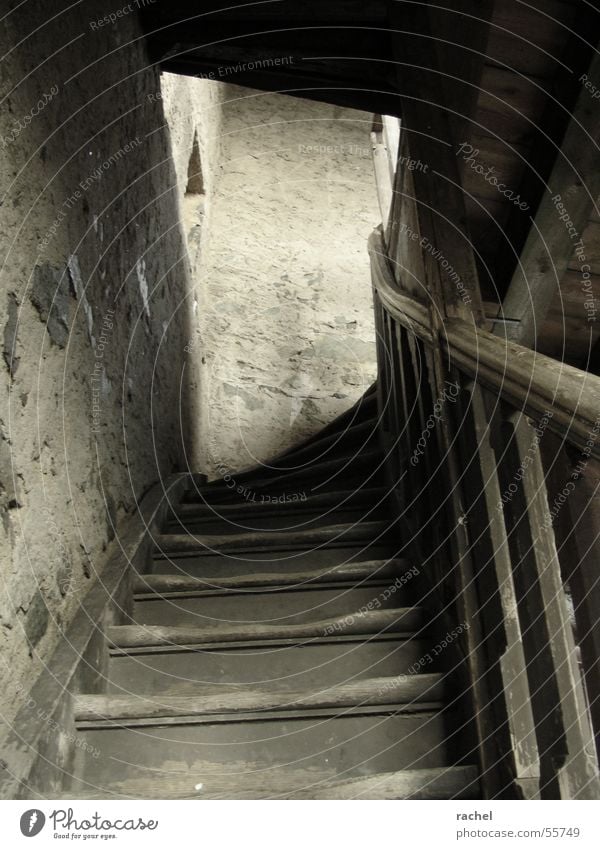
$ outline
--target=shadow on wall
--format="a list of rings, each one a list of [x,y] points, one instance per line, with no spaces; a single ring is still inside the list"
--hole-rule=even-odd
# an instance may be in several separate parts
[[[203,409],[202,438],[208,449],[203,468],[213,477],[255,465],[315,432],[353,404],[376,378],[376,357],[367,238],[380,219],[372,163],[370,138],[373,116],[366,113],[213,82],[224,90],[221,168],[212,201],[210,237],[199,279],[206,305],[200,317],[204,359],[202,385]]]

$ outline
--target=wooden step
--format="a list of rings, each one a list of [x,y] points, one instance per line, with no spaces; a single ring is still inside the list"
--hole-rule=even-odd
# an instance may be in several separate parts
[[[108,727],[82,730],[78,733],[88,749],[78,748],[79,769],[84,781],[107,793],[122,781],[140,780],[140,789],[149,781],[193,779],[192,787],[201,784],[206,792],[228,797],[231,792],[247,792],[258,787],[302,789],[317,783],[352,779],[390,771],[444,767],[449,765],[442,711],[409,713],[384,713],[299,717],[291,715],[283,718],[239,721],[232,715],[228,721],[133,727]]]
[[[270,533],[264,530],[258,532],[226,535],[190,534],[163,534],[157,537],[155,557],[187,552],[197,553],[204,550],[210,552],[240,552],[264,549],[271,551],[292,549],[305,550],[318,546],[347,544],[357,541],[373,541],[382,538],[393,529],[396,523],[392,521],[368,521],[363,523],[333,525],[301,531],[274,531]]]
[[[304,569],[285,573],[269,571],[236,574],[226,577],[198,578],[186,575],[153,574],[136,576],[133,583],[133,591],[138,599],[156,594],[174,596],[191,593],[203,593],[212,594],[224,590],[239,590],[257,588],[267,588],[280,589],[286,587],[296,587],[318,583],[337,584],[343,582],[355,582],[370,581],[379,582],[398,579],[403,583],[407,583],[418,570],[406,559],[397,558],[389,560],[373,560],[343,564],[319,569]]]
[[[248,689],[205,694],[200,687],[196,694],[165,694],[157,697],[102,695],[79,695],[74,699],[75,723],[95,724],[106,721],[124,726],[128,725],[130,720],[146,720],[151,724],[184,717],[191,722],[214,721],[214,715],[233,715],[239,720],[245,715],[268,713],[300,712],[309,710],[359,708],[405,705],[414,706],[424,703],[440,707],[443,694],[443,676],[438,673],[375,678],[337,685],[320,691],[306,690]]]
[[[384,635],[383,639],[358,637],[341,640],[332,639],[300,645],[265,645],[254,648],[234,644],[221,648],[202,646],[193,648],[165,647],[142,648],[138,654],[136,648],[111,656],[107,676],[107,692],[124,695],[134,693],[139,695],[156,694],[169,690],[197,693],[200,686],[211,687],[217,685],[248,688],[270,686],[289,689],[320,688],[368,678],[408,674],[411,669],[420,669],[431,646],[424,640],[398,638],[392,635]],[[438,671],[434,660],[425,667],[427,672]]]
[[[218,505],[208,509],[202,518],[177,518],[169,520],[164,529],[165,533],[191,534],[198,535],[206,534],[217,535],[264,532],[270,534],[276,531],[292,533],[341,524],[351,525],[378,520],[383,521],[389,518],[388,506],[374,504],[348,509],[303,512],[293,511],[281,512],[266,505],[266,512],[254,511],[248,516],[248,511],[241,510],[234,515],[221,515],[221,510]]]
[[[276,785],[266,786],[262,780],[256,780],[245,788],[233,784],[220,790],[214,779],[207,788],[196,780],[197,776],[185,775],[179,777],[165,778],[161,776],[145,781],[133,780],[116,783],[108,788],[109,798],[136,799],[227,799],[270,800],[279,799],[302,800],[447,800],[480,799],[480,794],[477,768],[473,766],[450,766],[432,769],[414,769],[380,773],[348,780],[315,781],[309,786],[310,777],[301,774],[298,779],[305,784],[298,786],[280,776]],[[106,796],[90,785],[79,790],[76,796],[70,795],[64,798],[91,799],[102,799]]]
[[[284,574],[306,568],[320,568],[325,569],[346,563],[398,558],[404,554],[404,547],[397,542],[393,544],[387,537],[379,540],[363,542],[359,541],[338,546],[326,545],[306,551],[290,549],[271,551],[268,547],[240,552],[232,551],[211,552],[207,550],[199,552],[190,551],[166,555],[155,553],[153,557],[153,571],[157,573],[192,576],[210,579],[214,577],[224,577],[245,573],[249,574],[268,571]]]
[[[293,625],[246,624],[205,627],[150,626],[134,625],[108,626],[107,631],[108,642],[115,648],[133,648],[143,646],[188,645],[236,643],[247,641],[256,642],[266,642],[274,640],[307,640],[338,636],[379,634],[384,632],[412,634],[418,630],[423,620],[423,611],[416,607],[388,610],[361,611],[344,616]]]
[[[276,500],[283,497],[292,502],[297,502],[299,497],[310,496],[328,491],[349,488],[371,487],[383,485],[384,472],[383,468],[384,456],[380,450],[375,450],[347,456],[334,460],[312,464],[298,470],[277,476],[251,477],[238,480],[233,472],[229,481],[215,481],[195,491],[189,491],[185,502],[198,502],[212,504],[234,501],[247,501],[259,494],[267,495]]]
[[[133,622],[141,625],[180,626],[196,626],[200,627],[224,624],[232,625],[237,623],[291,625],[314,620],[346,616],[360,610],[383,610],[405,606],[412,595],[409,585],[387,583],[376,587],[345,584],[336,587],[310,586],[278,589],[270,588],[220,591],[209,594],[189,594],[175,598],[156,595],[135,602],[131,616]]]
[[[255,515],[270,516],[293,513],[295,515],[309,516],[315,513],[322,514],[351,508],[356,509],[375,504],[384,506],[390,493],[387,487],[372,487],[357,489],[348,489],[306,496],[306,500],[275,502],[260,500],[260,495],[257,499],[212,506],[198,502],[182,503],[176,507],[172,521],[179,519],[183,521],[191,519],[197,520],[208,519],[216,515],[225,519],[234,519],[240,517],[250,517]]]

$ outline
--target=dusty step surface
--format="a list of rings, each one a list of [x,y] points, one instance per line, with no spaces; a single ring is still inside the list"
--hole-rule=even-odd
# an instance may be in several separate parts
[[[270,571],[284,574],[306,568],[324,569],[345,564],[370,560],[395,559],[402,558],[405,553],[404,545],[389,539],[338,545],[319,545],[308,550],[296,549],[287,549],[277,550],[266,548],[258,550],[212,552],[208,550],[194,551],[178,554],[162,554],[158,551],[153,554],[151,571],[155,573],[185,575],[204,578],[217,577],[226,577],[244,572],[248,573]]]
[[[258,780],[277,788],[293,770],[297,782],[299,772],[313,773],[321,779],[335,780],[339,776],[349,779],[377,773],[401,770],[443,767],[448,764],[444,741],[445,731],[441,713],[423,713],[396,715],[356,715],[303,719],[296,718],[246,722],[207,723],[157,727],[97,729],[79,733],[89,748],[79,750],[83,780],[94,787],[110,791],[112,784],[133,779],[181,779],[193,775],[195,784],[202,783],[208,792],[221,792],[245,782],[247,788]]]
[[[249,648],[231,647],[227,649],[165,650],[160,648],[141,654],[119,654],[111,656],[108,673],[107,691],[114,694],[156,694],[175,689],[184,692],[197,693],[199,686],[229,685],[242,687],[267,686],[293,689],[330,686],[366,678],[408,674],[425,656],[430,646],[423,640],[371,639],[366,642],[328,641],[317,644]],[[435,664],[427,665],[427,671],[436,671]]]
[[[234,500],[250,500],[260,494],[275,500],[283,499],[294,502],[310,496],[347,488],[378,487],[384,485],[383,456],[380,451],[372,451],[311,465],[279,475],[238,479],[232,474],[229,480],[210,483],[198,489],[188,491],[184,502],[222,503]]]
[[[369,461],[351,466],[338,463],[330,463],[331,468],[313,477],[306,469],[279,477],[257,481],[239,482],[233,477],[229,484],[214,482],[189,492],[181,504],[181,509],[187,510],[189,506],[232,506],[252,503],[264,505],[280,505],[300,506],[318,497],[324,499],[341,491],[351,490],[358,493],[365,490],[380,489],[388,486],[381,461],[369,459]]]
[[[358,541],[372,542],[376,540],[384,540],[386,536],[391,533],[398,523],[392,520],[376,521],[369,520],[362,522],[347,524],[337,524],[303,530],[286,531],[276,530],[270,531],[265,529],[255,532],[247,532],[231,534],[187,533],[165,533],[155,538],[157,554],[166,555],[190,552],[207,551],[212,553],[225,552],[244,552],[265,549],[293,550],[310,551],[316,547],[330,545],[340,546]]]
[[[148,696],[131,695],[127,696],[97,694],[77,696],[74,701],[75,720],[79,725],[107,721],[127,725],[130,720],[145,719],[155,724],[162,720],[187,718],[196,723],[202,720],[211,721],[211,716],[226,714],[236,718],[251,714],[297,712],[307,710],[356,708],[360,710],[370,707],[405,705],[416,707],[424,703],[440,703],[443,695],[443,676],[438,673],[430,673],[365,679],[316,689],[286,689],[278,687],[248,688],[219,688],[184,694],[177,692]]]
[[[345,563],[331,567],[315,568],[284,572],[270,571],[251,571],[219,576],[199,577],[181,574],[156,574],[138,575],[133,582],[133,591],[136,599],[151,597],[156,594],[174,596],[190,593],[212,593],[221,589],[229,590],[259,588],[282,588],[287,587],[304,588],[309,584],[321,584],[338,585],[345,582],[353,582],[355,586],[367,583],[374,585],[388,584],[394,588],[407,585],[419,572],[418,567],[405,559],[399,558]]]
[[[292,769],[284,776],[280,776],[276,786],[268,786],[259,776],[252,781],[230,782],[220,786],[218,777],[212,778],[207,787],[194,776],[138,778],[116,782],[110,786],[109,798],[174,799],[251,799],[350,800],[354,799],[391,800],[431,800],[480,799],[477,769],[470,765],[380,773],[352,779],[320,780],[316,771],[299,771],[296,775]],[[106,798],[102,791],[95,791],[91,783],[79,790],[78,798],[93,799]]]
[[[329,509],[321,511],[299,512],[284,512],[271,508],[261,511],[240,511],[232,512],[228,515],[217,505],[212,508],[207,508],[205,514],[199,518],[183,517],[169,521],[165,529],[165,533],[229,534],[238,534],[265,531],[269,533],[276,531],[297,532],[339,524],[353,525],[368,521],[385,520],[387,516],[387,508],[375,504],[368,506],[358,506],[351,509]]]
[[[361,610],[346,615],[292,624],[264,624],[230,623],[207,626],[137,625],[108,626],[106,636],[110,647],[125,649],[144,646],[189,645],[253,642],[314,640],[330,637],[381,634],[385,633],[415,635],[424,623],[423,609],[416,607],[408,607],[385,610]]]
[[[225,517],[264,515],[273,516],[288,514],[310,515],[349,509],[358,509],[375,505],[384,505],[390,493],[388,487],[372,488],[350,489],[306,496],[306,500],[288,501],[272,501],[264,499],[260,496],[228,504],[214,505],[198,503],[183,503],[175,506],[172,518],[187,519],[201,519],[217,515]]]
[[[331,588],[321,588],[317,586],[307,586],[299,588],[238,590],[215,591],[210,594],[175,598],[155,596],[135,602],[132,614],[133,622],[143,625],[211,626],[237,623],[275,625],[291,625],[321,619],[351,615],[362,609],[389,609],[407,605],[410,596],[407,588],[390,584],[376,587],[365,586],[357,588],[350,584]]]

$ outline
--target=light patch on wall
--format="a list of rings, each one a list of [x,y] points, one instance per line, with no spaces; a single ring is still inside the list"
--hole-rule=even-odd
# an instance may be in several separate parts
[[[87,299],[81,273],[78,257],[70,254],[67,265],[70,278],[76,295],[82,306],[86,320],[89,339],[94,348],[96,343],[93,333],[93,310]]]
[[[140,258],[136,264],[136,269],[141,297],[142,297],[143,305],[148,317],[150,317],[150,311],[148,297],[148,285],[146,277],[146,266],[144,258]]]

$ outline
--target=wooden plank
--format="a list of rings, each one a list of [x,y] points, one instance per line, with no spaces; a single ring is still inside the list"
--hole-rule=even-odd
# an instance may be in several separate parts
[[[217,643],[238,643],[253,640],[306,640],[331,636],[378,634],[383,632],[412,633],[422,625],[423,611],[419,608],[399,608],[394,610],[361,611],[329,619],[295,625],[267,625],[263,624],[214,626],[209,628],[177,627],[132,625],[114,626],[108,629],[107,636],[114,648],[135,648],[141,646],[198,645]]]
[[[452,106],[448,116],[452,139],[455,145],[470,137],[471,124],[477,105],[491,21],[495,0],[480,0],[475,8],[470,0],[438,0],[429,6],[429,20],[437,57],[437,64],[443,74],[442,83],[446,103]]]
[[[167,533],[156,537],[157,552],[155,556],[168,556],[177,553],[193,553],[231,551],[245,551],[266,545],[273,550],[281,548],[302,548],[343,542],[344,544],[358,540],[379,540],[393,525],[393,520],[387,521],[368,521],[351,525],[344,524],[313,528],[302,531],[276,531],[270,532],[265,530],[249,533],[213,535]]]
[[[407,560],[393,559],[391,560],[375,560],[344,564],[327,568],[294,571],[286,573],[278,572],[261,572],[209,579],[197,578],[185,575],[152,574],[138,577],[134,580],[133,591],[137,594],[163,594],[205,591],[207,593],[229,590],[257,588],[275,588],[327,582],[375,580],[401,576],[412,568]]]
[[[312,495],[306,492],[306,499],[295,501],[275,502],[259,501],[228,502],[221,504],[204,504],[200,502],[185,503],[178,505],[175,514],[168,520],[172,524],[179,522],[213,520],[218,517],[232,520],[236,518],[245,518],[250,523],[260,516],[278,515],[292,513],[294,517],[309,516],[334,509],[338,510],[351,509],[361,510],[368,506],[381,506],[385,504],[388,491],[387,487],[370,487],[357,489],[347,489]]]
[[[420,337],[431,343],[433,338],[429,320],[429,311],[427,305],[413,297],[402,293],[396,283],[387,258],[387,251],[383,241],[381,232],[378,228],[371,234],[368,244],[369,253],[371,258],[372,278],[373,285],[384,309],[405,327],[414,332]]]
[[[600,408],[600,378],[553,360],[512,342],[506,342],[483,330],[474,330],[464,322],[448,322],[446,324],[446,335],[442,341],[452,361],[473,378],[498,393],[516,408],[522,410],[535,419],[541,418],[546,411],[551,411],[550,429],[562,435],[571,443],[582,446],[586,444]],[[591,451],[595,456],[600,456],[600,447],[596,443]]]
[[[306,709],[362,707],[419,702],[439,702],[443,694],[443,676],[439,673],[373,678],[334,686],[318,692],[302,690],[288,691],[245,689],[241,692],[227,691],[217,694],[199,692],[194,695],[160,694],[147,698],[140,696],[84,695],[76,697],[74,706],[76,722],[92,722],[98,720],[125,721],[129,719],[157,719],[163,717],[206,717],[212,714],[234,714],[255,713],[266,711],[293,711]]]
[[[453,132],[448,101],[444,94],[446,64],[450,57],[442,58],[442,68],[437,52],[437,42],[432,38],[430,16],[436,12],[417,4],[391,4],[390,15],[396,63],[398,89],[402,105],[402,137],[408,146],[409,157],[422,161],[428,167],[416,168],[412,173],[418,227],[413,228],[421,249],[424,274],[420,279],[431,305],[431,323],[434,334],[438,333],[444,316],[460,317],[481,325],[484,319],[476,265],[467,225],[464,198],[453,140]],[[397,168],[397,181],[400,186],[407,168]],[[412,30],[412,38],[406,39],[397,34]],[[442,19],[449,13],[441,11]]]
[[[540,765],[526,664],[509,548],[503,513],[497,508],[501,501],[501,493],[497,469],[497,461],[491,442],[491,423],[486,409],[482,389],[475,384],[468,388],[471,396],[471,408],[476,439],[475,461],[479,466],[482,483],[482,492],[472,494],[482,498],[485,512],[483,533],[489,535],[489,549],[492,558],[503,621],[496,627],[504,632],[505,644],[499,661],[503,685],[503,697],[508,718],[509,730],[512,747],[511,758],[515,781],[525,799],[539,799],[540,787]],[[485,566],[478,557],[480,573]],[[496,632],[496,640],[500,635]]]
[[[532,551],[549,637],[547,649],[551,657],[558,696],[567,756],[565,763],[558,766],[557,775],[562,799],[600,799],[600,777],[591,726],[585,698],[569,616],[565,592],[560,573],[558,557],[553,533],[549,529],[551,523],[546,491],[544,470],[541,461],[539,443],[535,441],[533,428],[522,414],[514,413],[510,418],[521,463],[527,461],[527,471],[522,478],[523,491],[527,506],[527,518],[533,547]],[[535,623],[530,623],[532,628],[540,627]]]
[[[361,799],[386,799],[439,800],[443,799],[478,798],[479,794],[478,779],[478,770],[474,767],[450,767],[443,769],[426,769],[382,774],[335,783],[309,795],[300,794],[293,798],[322,799],[326,800]]]
[[[332,481],[340,474],[340,486],[344,485],[343,475],[357,474],[377,466],[377,461],[381,459],[379,449],[355,453],[350,453],[336,459],[316,462],[292,471],[284,472],[278,469],[274,475],[270,475],[263,469],[254,469],[248,472],[230,475],[231,480],[217,480],[196,491],[196,498],[188,497],[188,502],[194,500],[208,502],[222,498],[228,499],[235,498],[237,488],[242,486],[247,490],[275,490],[279,489],[279,493],[290,493],[291,486],[308,482],[314,484]],[[367,476],[364,483],[368,483],[371,476]]]
[[[497,138],[509,150],[515,145],[529,145],[534,137],[536,126],[546,105],[548,94],[545,86],[540,80],[531,78],[507,68],[486,65],[482,74],[476,119],[479,126],[473,128],[479,133]]]
[[[548,491],[549,505],[563,580],[567,584],[572,597],[576,628],[576,639],[581,651],[589,707],[596,739],[596,748],[600,755],[600,621],[597,614],[600,609],[600,574],[597,567],[600,559],[600,464],[581,455],[572,459],[559,439],[547,434],[541,444]]]
[[[520,325],[498,326],[495,330],[496,335],[505,336],[528,347],[534,347],[541,327],[555,293],[570,261],[575,244],[581,238],[600,191],[600,111],[588,90],[582,87],[563,141],[516,269],[503,302],[504,315],[521,317]],[[595,53],[587,75],[593,80],[600,80],[600,53]]]
[[[286,773],[281,773],[276,787],[255,775],[251,786],[240,790],[231,787],[230,781],[224,785],[213,778],[209,787],[194,790],[194,779],[188,775],[176,776],[163,773],[148,780],[140,778],[133,781],[116,781],[111,784],[110,798],[149,799],[251,799],[255,800],[278,799],[311,800],[332,799],[411,799],[415,800],[436,799],[479,799],[478,770],[472,766],[452,767],[415,769],[375,774],[355,779],[333,780],[305,773],[291,777]],[[76,799],[105,799],[107,790],[97,790],[91,784],[77,790]],[[63,798],[73,799],[72,795]]]
[[[577,10],[568,4],[557,0],[538,0],[539,9],[533,2],[524,3],[520,0],[503,0],[494,4],[494,11],[487,48],[488,61],[494,61],[521,73],[528,74],[545,79],[552,79],[562,70],[559,59],[564,41],[566,26],[572,26],[576,21]]]

